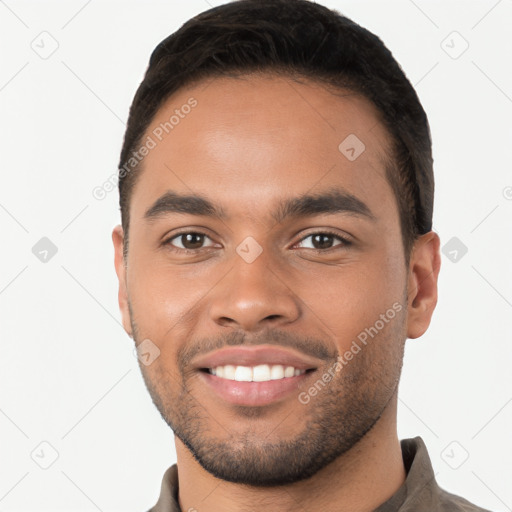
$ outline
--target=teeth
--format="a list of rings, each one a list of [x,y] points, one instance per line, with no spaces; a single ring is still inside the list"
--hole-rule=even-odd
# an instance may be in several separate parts
[[[235,371],[234,380],[239,381],[248,381],[248,382],[252,381],[253,377],[253,372],[252,368],[243,366],[237,366]]]
[[[261,364],[263,365],[258,365],[252,368],[252,381],[259,382],[266,381],[270,380],[270,369],[269,365],[265,364]]]
[[[231,365],[228,365],[224,366],[224,372],[223,377],[227,379],[234,380],[235,380],[236,368],[235,366]]]
[[[218,377],[230,380],[250,382],[262,382],[272,380],[277,380],[300,375],[305,373],[305,370],[296,369],[292,366],[274,365],[263,364],[252,367],[248,366],[238,366],[230,365],[220,366],[209,369],[210,373]]]
[[[271,380],[275,380],[284,378],[284,367],[280,365],[275,365],[271,367],[270,372],[270,378]]]
[[[295,368],[294,368],[290,366],[288,367],[286,367],[284,371],[284,377],[292,377],[294,376]]]

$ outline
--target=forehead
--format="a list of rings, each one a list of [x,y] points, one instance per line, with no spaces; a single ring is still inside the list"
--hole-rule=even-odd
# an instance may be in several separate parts
[[[339,186],[368,203],[375,203],[377,209],[393,208],[394,196],[384,174],[390,139],[373,104],[353,91],[337,91],[335,95],[320,84],[303,81],[299,83],[287,77],[255,75],[239,78],[218,78],[183,89],[170,97],[159,110],[147,130],[143,140],[151,148],[142,160],[141,172],[132,197],[131,218],[144,216],[143,209],[168,190],[189,194],[195,193],[211,198],[220,205],[237,203],[239,210],[250,216],[262,214],[274,198],[313,193]]]

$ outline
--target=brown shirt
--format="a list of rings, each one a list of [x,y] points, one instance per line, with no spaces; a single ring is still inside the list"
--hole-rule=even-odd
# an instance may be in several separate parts
[[[402,454],[407,477],[403,484],[391,498],[377,508],[374,512],[490,512],[487,510],[479,507],[462,498],[447,492],[439,487],[436,481],[431,462],[425,444],[419,436],[412,439],[405,439],[401,441]],[[163,477],[160,496],[156,505],[147,512],[182,512],[178,503],[178,474],[177,465],[175,464],[167,469]]]

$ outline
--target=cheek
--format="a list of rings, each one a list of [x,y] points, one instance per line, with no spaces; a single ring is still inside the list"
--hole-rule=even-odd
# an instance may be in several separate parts
[[[190,266],[185,265],[171,268],[168,264],[157,262],[148,257],[148,263],[143,264],[144,257],[134,258],[129,267],[128,278],[128,293],[138,336],[142,339],[148,338],[160,345],[166,350],[177,349],[178,341],[187,339],[204,305],[209,290],[213,288],[218,280],[218,274],[210,269],[202,273],[192,272]]]
[[[306,306],[304,312],[309,318],[308,322],[317,325],[319,330],[332,340],[339,352],[343,352],[349,348],[354,340],[371,339],[374,335],[386,336],[402,316],[398,313],[405,309],[403,291],[405,284],[405,271],[400,255],[390,253],[389,257],[383,257],[383,252],[371,252],[356,262],[346,265],[324,269],[306,278],[296,276],[294,290]]]

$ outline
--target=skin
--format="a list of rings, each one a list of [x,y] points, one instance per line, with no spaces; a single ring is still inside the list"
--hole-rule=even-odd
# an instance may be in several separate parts
[[[139,343],[148,338],[160,349],[160,356],[141,370],[155,405],[174,431],[179,472],[179,498],[181,510],[236,511],[338,510],[341,502],[345,511],[371,511],[393,495],[406,477],[396,427],[397,390],[406,338],[417,338],[427,330],[437,301],[437,282],[440,265],[439,238],[433,230],[417,239],[406,268],[396,200],[383,172],[390,139],[372,103],[354,93],[334,94],[320,84],[269,75],[253,75],[238,79],[222,78],[184,88],[167,100],[148,129],[146,136],[192,97],[199,103],[144,159],[142,172],[134,188],[130,206],[129,251],[124,260],[122,226],[114,228],[115,265],[119,283],[119,303],[126,332]],[[259,407],[234,406],[222,400],[203,384],[188,355],[227,345],[262,344],[318,348],[318,369],[297,391],[272,404]],[[331,187],[342,187],[368,205],[375,219],[342,213],[290,218],[278,223],[271,216],[277,200],[324,192]],[[172,213],[147,220],[145,213],[168,189],[183,194],[200,194],[224,209],[229,219]],[[403,307],[306,405],[297,399],[347,351],[360,332],[374,324],[395,302]],[[350,134],[356,134],[367,148],[355,161],[349,161],[337,147]],[[249,235],[262,247],[262,253],[249,264],[235,250]],[[194,253],[182,252],[188,241],[175,235],[179,231],[207,234]],[[345,245],[334,236],[316,251],[312,235],[327,230],[348,238],[352,245]],[[289,476],[289,481],[268,486],[262,480],[273,475]],[[171,252],[170,242],[181,252]]]

